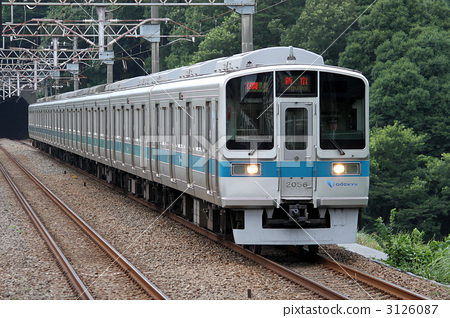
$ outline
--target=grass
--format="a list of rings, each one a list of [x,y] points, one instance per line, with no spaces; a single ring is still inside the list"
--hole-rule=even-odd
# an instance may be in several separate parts
[[[381,251],[383,251],[379,244],[378,243],[373,237],[372,235],[362,232],[358,232],[357,234],[356,243],[367,247],[375,249]]]

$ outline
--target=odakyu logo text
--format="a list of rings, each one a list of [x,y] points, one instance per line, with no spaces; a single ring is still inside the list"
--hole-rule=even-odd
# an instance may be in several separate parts
[[[330,180],[327,180],[327,184],[331,187],[329,188],[340,187],[354,187],[358,186],[358,183],[340,182],[334,182]]]

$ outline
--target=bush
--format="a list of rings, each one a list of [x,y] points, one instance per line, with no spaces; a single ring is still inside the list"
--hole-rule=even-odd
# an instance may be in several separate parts
[[[447,236],[444,241],[439,241],[431,240],[425,244],[423,240],[425,232],[415,229],[410,233],[394,233],[396,209],[392,209],[390,216],[390,223],[386,225],[381,217],[376,220],[376,227],[378,232],[376,239],[382,248],[384,252],[388,254],[388,258],[387,263],[403,271],[411,272],[415,274],[447,284],[450,283],[450,235]]]

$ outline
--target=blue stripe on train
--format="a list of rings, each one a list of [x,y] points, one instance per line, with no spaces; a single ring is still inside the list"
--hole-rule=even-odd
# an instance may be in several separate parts
[[[315,161],[282,162],[270,161],[257,161],[261,166],[261,175],[258,177],[266,177],[277,178],[278,176],[285,177],[315,177]],[[206,173],[206,157],[202,156],[190,154],[189,166],[195,171]],[[317,161],[317,177],[333,177],[331,170],[331,164],[340,160],[332,161]],[[220,161],[219,173],[220,177],[246,177],[244,176],[231,176],[231,163],[248,163],[248,161]],[[155,159],[157,150],[159,154],[158,157],[160,162],[169,163],[170,157],[169,150],[151,148],[151,158]],[[186,167],[186,153],[174,152],[172,156],[173,162],[176,166]],[[369,160],[363,161],[350,161],[353,162],[360,162],[361,166],[361,175],[351,176],[354,177],[369,177]],[[216,159],[208,160],[210,174],[216,175]],[[133,145],[133,155],[140,156],[142,148],[138,145]],[[131,156],[131,144],[124,142],[124,153]],[[115,150],[121,151],[122,142],[114,141]],[[148,160],[150,153],[150,149],[145,146],[145,160]],[[100,148],[104,148],[104,139],[100,140]],[[92,138],[88,136],[88,145],[92,144]],[[98,145],[98,138],[94,138],[94,146]],[[30,127],[31,131],[39,131],[33,127]],[[85,135],[82,140],[86,140]]]

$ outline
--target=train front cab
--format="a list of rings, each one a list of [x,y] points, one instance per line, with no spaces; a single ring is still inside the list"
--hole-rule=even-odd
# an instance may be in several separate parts
[[[239,210],[237,202],[225,199],[226,204],[233,205],[237,221],[233,232],[235,243],[247,245],[311,245],[345,243],[355,242],[359,210],[367,205],[369,180],[368,145],[368,82],[362,75],[351,71],[319,69],[319,71],[275,71],[275,96],[272,110],[265,102],[260,105],[265,114],[259,117],[274,117],[274,137],[273,149],[277,149],[275,161],[264,157],[264,152],[270,153],[270,144],[260,150],[256,144],[251,145],[251,140],[262,136],[265,141],[269,140],[267,131],[249,132],[249,127],[256,128],[248,122],[249,118],[257,118],[246,113],[245,97],[240,99],[239,114],[231,112],[236,121],[231,124],[229,119],[227,129],[242,136],[231,137],[234,141],[248,139],[248,163],[256,164],[260,170],[257,176],[243,176],[237,179],[233,172],[235,164],[231,162],[229,180],[236,188],[232,194],[227,190],[228,197],[241,198],[245,205]],[[261,92],[257,85],[269,85],[260,80],[254,81],[252,85],[245,82],[251,77],[242,77],[242,87],[247,87],[252,102],[256,102],[256,91],[252,93],[252,88]],[[241,127],[231,127],[238,124],[241,119]],[[258,145],[264,145],[262,139]],[[271,99],[263,96],[266,101]]]

